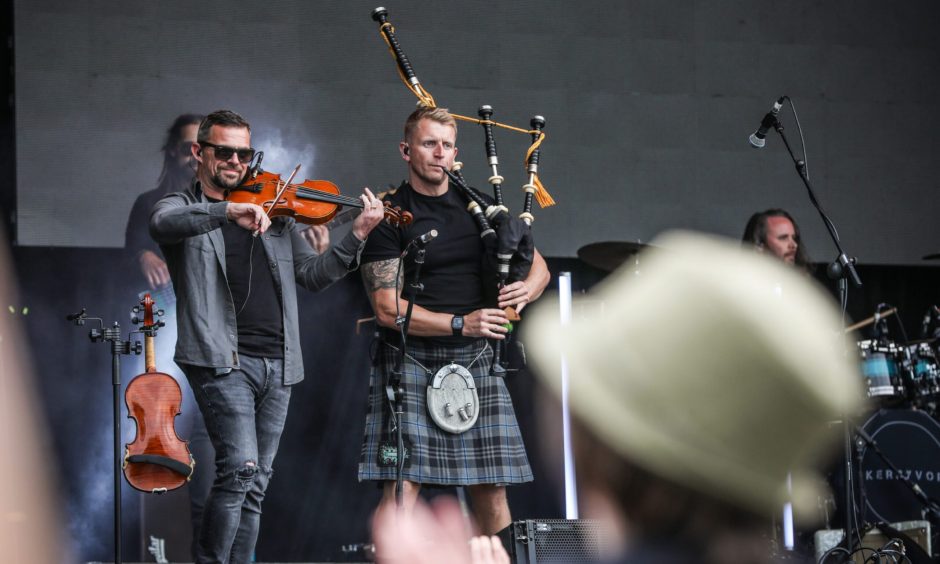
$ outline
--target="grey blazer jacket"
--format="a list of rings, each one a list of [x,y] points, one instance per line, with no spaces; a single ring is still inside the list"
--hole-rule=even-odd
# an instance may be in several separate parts
[[[239,367],[236,316],[226,276],[224,239],[219,228],[228,222],[225,213],[227,202],[209,202],[204,195],[197,180],[190,190],[167,195],[156,203],[151,212],[149,224],[151,237],[160,245],[167,263],[176,296],[178,334],[174,360],[179,364],[216,368],[220,374]],[[357,268],[364,243],[351,232],[322,255],[318,255],[301,236],[293,219],[280,217],[274,219],[271,226],[258,240],[265,253],[281,298],[284,335],[284,385],[300,382],[303,378],[295,281],[302,286],[314,291],[323,289]]]

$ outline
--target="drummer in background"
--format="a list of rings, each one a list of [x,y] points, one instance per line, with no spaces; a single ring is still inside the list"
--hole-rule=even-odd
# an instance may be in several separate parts
[[[758,252],[769,252],[786,263],[793,265],[807,272],[812,268],[801,238],[799,227],[793,218],[787,211],[777,208],[772,208],[752,215],[746,225],[742,239],[744,243],[753,245]]]

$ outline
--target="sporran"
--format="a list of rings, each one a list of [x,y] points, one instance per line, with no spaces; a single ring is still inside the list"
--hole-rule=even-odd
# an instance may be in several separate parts
[[[469,370],[463,366],[452,362],[436,372],[427,387],[427,406],[430,417],[439,428],[450,433],[459,434],[469,430],[476,423],[479,413],[479,399],[473,377]]]

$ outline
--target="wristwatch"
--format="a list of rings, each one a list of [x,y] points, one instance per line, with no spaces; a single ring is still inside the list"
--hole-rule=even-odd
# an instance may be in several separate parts
[[[464,325],[464,317],[461,315],[454,315],[452,319],[451,324],[452,331],[454,336],[462,336],[462,332]]]

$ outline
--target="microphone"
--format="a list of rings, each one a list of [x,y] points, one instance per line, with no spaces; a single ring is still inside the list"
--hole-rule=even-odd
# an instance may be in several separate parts
[[[85,314],[85,309],[83,308],[80,312],[66,315],[66,320],[68,321],[73,321],[82,318]]]
[[[423,249],[429,243],[438,236],[438,232],[435,228],[416,238],[409,243],[409,246],[414,246],[414,247]]]
[[[249,163],[248,168],[248,174],[252,179],[256,178],[261,170],[261,164],[263,160],[264,156],[264,151],[257,151],[252,159]]]
[[[774,124],[784,101],[785,97],[781,96],[773,105],[771,111],[766,114],[762,120],[757,130],[749,136],[749,142],[752,147],[759,149],[765,147],[765,138],[768,131]]]

